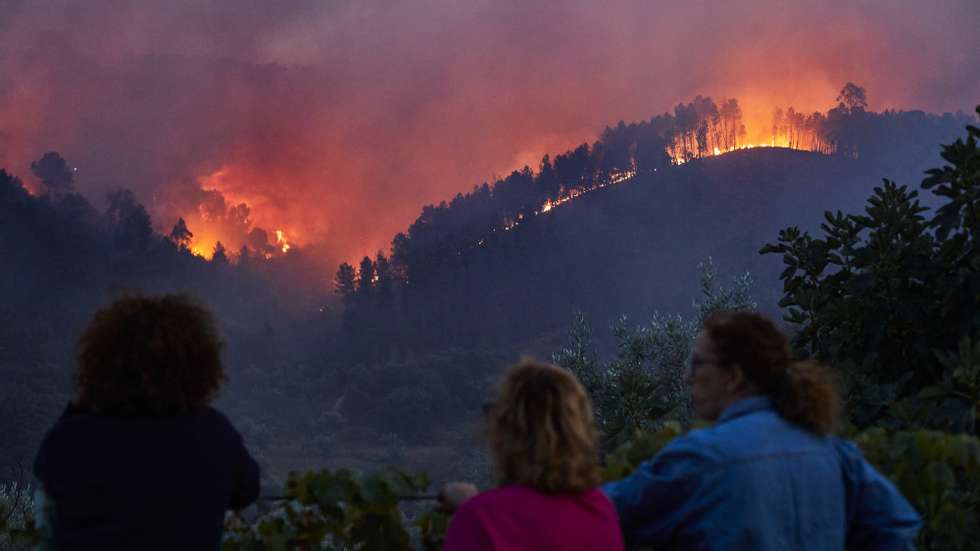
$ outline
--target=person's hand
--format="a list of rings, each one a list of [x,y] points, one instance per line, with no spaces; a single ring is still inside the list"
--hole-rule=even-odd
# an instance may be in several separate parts
[[[467,500],[479,493],[475,485],[463,482],[452,482],[446,484],[438,494],[438,499],[441,507],[444,511],[453,512]]]

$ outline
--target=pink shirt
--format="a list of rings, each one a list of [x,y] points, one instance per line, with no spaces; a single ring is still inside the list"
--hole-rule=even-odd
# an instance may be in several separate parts
[[[618,520],[613,504],[600,490],[594,489],[578,494],[549,495],[524,485],[511,485],[484,492],[466,501],[456,512],[451,520],[442,551],[492,551],[541,550],[569,551],[582,550],[600,550],[621,551],[624,547]]]

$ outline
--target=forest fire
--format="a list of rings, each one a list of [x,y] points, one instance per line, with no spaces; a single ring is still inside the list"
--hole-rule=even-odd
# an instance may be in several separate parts
[[[820,136],[825,115],[818,113],[807,116],[793,110],[774,109],[771,124],[758,123],[747,129],[738,100],[723,100],[718,106],[709,98],[698,96],[691,103],[678,105],[673,116],[667,114],[666,126],[655,117],[649,124],[667,139],[661,149],[670,165],[678,166],[696,159],[722,155],[740,150],[767,147],[778,147],[828,153],[830,148]],[[229,202],[228,190],[240,191],[247,180],[239,170],[229,166],[222,167],[198,179],[203,196],[195,211],[184,216],[194,235],[188,248],[195,255],[210,260],[220,251],[227,259],[226,247],[231,251],[240,251],[244,246],[261,258],[269,259],[286,254],[295,247],[292,233],[280,228],[268,233],[253,224],[251,202],[239,197]],[[633,180],[638,172],[636,158],[629,158],[629,169],[611,169],[587,185],[563,186],[557,196],[546,200],[536,209],[517,213],[504,219],[495,230],[510,231],[531,217],[547,214],[587,193]],[[747,135],[762,139],[758,143],[746,142]],[[486,237],[471,246],[486,245]],[[768,127],[768,131],[756,126]]]
[[[274,232],[276,236],[276,244],[278,246],[284,255],[290,250],[291,246],[284,231],[278,229]]]
[[[262,209],[256,218],[253,205],[269,205],[261,196],[242,195],[241,190],[246,189],[251,180],[246,171],[236,166],[224,165],[217,169],[195,179],[199,190],[189,199],[183,197],[182,206],[175,209],[185,224],[189,233],[186,237],[186,248],[195,255],[210,260],[217,256],[234,259],[246,250],[256,258],[272,259],[286,254],[296,247],[296,233],[290,228],[279,227],[268,231],[261,226],[266,224],[273,225],[275,214],[269,217],[268,209]]]
[[[546,214],[586,193],[633,180],[638,173],[651,173],[661,168],[685,164],[695,160],[753,148],[775,147],[830,154],[835,152],[839,144],[834,138],[844,117],[853,112],[864,112],[867,106],[864,88],[847,82],[837,98],[838,107],[808,115],[792,107],[775,109],[754,103],[749,106],[747,116],[737,98],[723,98],[716,103],[711,97],[698,95],[689,102],[677,104],[673,110],[640,122],[607,127],[594,143],[586,143],[551,158],[545,154],[536,172],[526,166],[503,179],[496,180],[488,189],[500,217],[490,223],[490,232],[510,231],[532,217]],[[197,237],[191,240],[191,252],[210,259],[226,246],[232,251],[250,251],[260,258],[270,259],[286,254],[297,246],[295,233],[280,228],[267,232],[250,218],[256,205],[266,227],[277,227],[285,214],[281,199],[261,191],[269,173],[276,179],[277,173],[262,166],[245,163],[225,165],[198,179],[201,196],[195,212],[185,217],[191,228],[200,228],[207,238]],[[470,243],[469,248],[486,245],[486,235]],[[310,234],[306,217],[300,217],[299,229]]]

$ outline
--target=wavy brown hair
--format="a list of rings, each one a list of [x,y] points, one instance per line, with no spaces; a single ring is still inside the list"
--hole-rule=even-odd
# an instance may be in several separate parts
[[[819,435],[826,435],[834,430],[840,414],[841,400],[833,377],[827,368],[816,363],[794,361],[787,338],[771,320],[756,313],[723,311],[710,316],[705,321],[704,328],[720,364],[725,367],[740,366],[748,380],[773,399],[774,406],[782,417]]]
[[[183,414],[207,404],[214,398],[225,379],[224,371],[220,356],[223,344],[211,313],[191,298],[181,295],[165,295],[155,297],[133,296],[117,300],[108,307],[98,311],[80,338],[78,345],[77,398],[77,405],[94,413],[123,417],[140,416],[169,416]]]
[[[488,428],[500,484],[525,484],[547,493],[577,492],[593,488],[600,482],[598,440],[591,402],[584,388],[572,374],[554,365],[527,360],[523,360],[510,368],[503,380],[498,397],[488,410]]]

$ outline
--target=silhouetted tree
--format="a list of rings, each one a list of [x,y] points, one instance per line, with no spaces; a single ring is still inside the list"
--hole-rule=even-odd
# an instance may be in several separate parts
[[[39,160],[31,163],[30,167],[33,174],[39,178],[46,189],[51,195],[59,197],[74,191],[74,176],[73,171],[66,162],[57,152],[49,151],[42,156]]]
[[[189,229],[185,221],[182,217],[179,217],[178,221],[173,227],[168,237],[180,250],[187,250],[189,247],[194,234]]]
[[[390,306],[393,294],[393,285],[392,268],[387,258],[382,251],[378,251],[375,260],[376,287],[377,303],[378,309],[383,310]]]
[[[251,230],[247,236],[247,245],[258,255],[268,258],[278,251],[276,247],[270,243],[268,234],[264,229],[256,227]]]
[[[866,110],[868,104],[867,101],[865,88],[858,86],[851,82],[847,82],[840,92],[836,100],[838,103],[838,108],[847,114]]]
[[[545,199],[554,199],[558,197],[560,193],[561,183],[548,155],[545,155],[542,159],[536,181],[541,196]]]
[[[342,296],[346,300],[353,296],[356,288],[356,276],[355,269],[348,263],[344,262],[339,267],[336,275],[334,284],[336,292]]]
[[[724,136],[721,148],[727,150],[733,148],[738,147],[738,139],[740,136],[740,131],[743,127],[742,120],[742,112],[737,99],[732,99],[724,100],[720,109],[720,119],[722,123]]]
[[[228,264],[229,260],[227,254],[225,246],[219,240],[215,245],[213,252],[212,258],[212,262],[219,264]]]
[[[606,127],[601,136],[597,145],[601,147],[601,157],[599,161],[599,169],[606,174],[616,170],[626,170],[631,168],[635,141],[633,134],[634,124],[627,127],[623,121],[619,121],[615,128]],[[592,151],[595,155],[595,146]]]
[[[635,147],[635,155],[636,169],[641,172],[650,173],[654,171],[665,167],[669,165],[670,159],[666,151],[668,142],[668,139],[658,133],[656,127],[652,124],[643,125],[638,135]]]
[[[363,299],[370,296],[372,291],[375,275],[375,267],[373,262],[370,257],[365,256],[360,263],[358,274],[356,292],[357,296]]]
[[[697,114],[693,105],[681,103],[675,106],[674,118],[679,142],[679,154],[681,159],[686,161],[694,158],[694,136],[698,123]]]
[[[694,138],[697,150],[697,156],[701,157],[712,153],[712,149],[720,144],[709,142],[711,128],[720,120],[719,111],[713,100],[709,97],[705,97],[697,95],[691,103],[696,119],[694,130]]]
[[[143,206],[137,202],[131,190],[127,189],[117,189],[107,193],[107,200],[108,206],[105,217],[115,237],[116,244],[122,249],[128,252],[141,252],[146,250],[153,235],[151,219]]]

